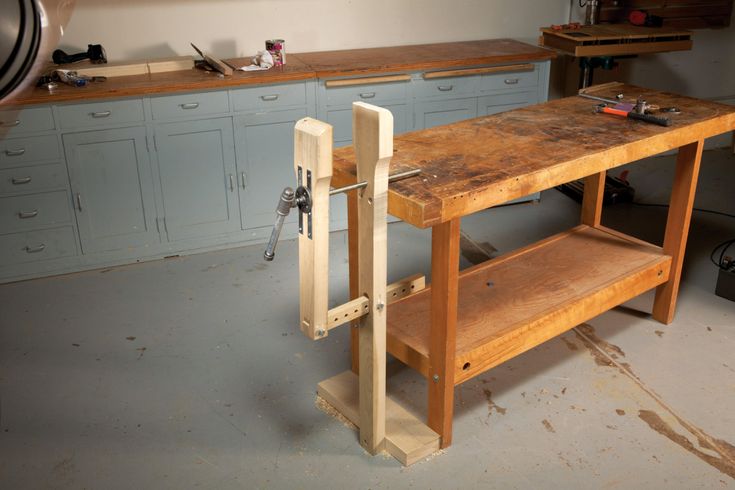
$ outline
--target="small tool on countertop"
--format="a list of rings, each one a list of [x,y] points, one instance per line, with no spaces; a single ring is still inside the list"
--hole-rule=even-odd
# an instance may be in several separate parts
[[[594,112],[598,112],[625,117],[667,127],[672,123],[670,119],[655,116],[645,113],[646,108],[651,107],[647,105],[645,100],[640,97],[637,100],[636,105],[622,102],[623,94],[618,94],[615,100],[591,95],[584,93],[578,93],[579,96],[585,98],[605,103],[597,106]],[[611,105],[614,107],[607,107]]]
[[[215,57],[204,53],[196,46],[192,43],[190,43],[195,50],[204,60],[208,64],[215,70],[221,73],[222,75],[229,76],[233,75],[234,71],[230,65]]]

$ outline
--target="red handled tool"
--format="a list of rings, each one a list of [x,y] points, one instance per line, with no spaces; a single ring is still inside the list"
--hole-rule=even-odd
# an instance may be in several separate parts
[[[659,117],[648,114],[641,114],[628,109],[628,111],[615,108],[611,108],[606,106],[601,105],[596,107],[596,112],[600,112],[642,121],[667,127],[671,125],[671,120],[667,118]]]

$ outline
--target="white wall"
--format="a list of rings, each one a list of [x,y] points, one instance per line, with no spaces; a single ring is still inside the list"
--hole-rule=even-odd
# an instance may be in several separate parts
[[[297,52],[506,37],[521,38],[536,43],[540,26],[566,21],[570,0],[221,0],[77,0],[77,8],[68,27],[62,46],[84,48],[90,43],[103,43],[111,60],[120,60],[193,53],[189,41],[222,57],[249,56],[264,48],[264,39],[285,38],[288,51]]]
[[[72,50],[85,48],[88,43],[102,43],[112,61],[189,54],[193,54],[189,41],[222,57],[249,56],[264,47],[264,40],[277,37],[286,39],[288,52],[300,52],[491,38],[510,37],[536,44],[540,27],[569,20],[571,6],[575,0],[118,0],[77,0],[77,6],[61,46]],[[600,73],[598,79],[615,79],[653,88],[718,100],[735,102],[735,27],[720,30],[696,30],[693,51],[642,56],[634,60],[622,60],[620,69],[613,73]],[[563,77],[565,72],[570,79],[567,88],[576,86],[576,68],[559,66],[553,71]],[[563,84],[557,79],[551,91],[552,97],[564,93]],[[575,7],[571,12],[572,18],[581,19],[583,11]]]

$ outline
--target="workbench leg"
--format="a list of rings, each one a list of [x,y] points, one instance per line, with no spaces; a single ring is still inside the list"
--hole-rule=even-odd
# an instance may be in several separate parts
[[[428,426],[441,436],[441,448],[451,445],[454,389],[454,374],[456,347],[456,340],[460,244],[460,219],[456,218],[432,228],[432,267],[431,290],[431,318],[429,351]]]
[[[348,244],[349,286],[350,299],[356,299],[359,295],[359,254],[358,247],[359,241],[358,236],[358,200],[357,191],[347,192]],[[351,369],[355,374],[359,374],[359,319],[351,321]]]
[[[586,225],[594,227],[600,227],[604,194],[604,189],[606,177],[606,170],[586,177],[584,180],[584,187],[581,222]]]
[[[673,319],[690,223],[704,141],[700,140],[679,148],[663,246],[664,253],[672,257],[672,262],[669,280],[657,288],[653,308],[653,318],[665,324],[670,323]]]

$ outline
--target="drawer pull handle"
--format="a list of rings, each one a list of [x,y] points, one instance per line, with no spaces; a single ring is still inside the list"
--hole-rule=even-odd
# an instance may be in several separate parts
[[[241,183],[242,189],[245,189],[247,184],[245,172],[241,172]]]
[[[439,91],[441,91],[445,92],[453,90],[453,85],[441,85],[437,87]]]
[[[34,218],[39,215],[38,210],[35,210],[31,211],[26,211],[28,212],[20,211],[18,214],[19,219],[27,219]]]
[[[20,125],[21,121],[19,120],[14,120],[16,121],[8,122],[0,122],[0,126],[5,127],[15,127]]]
[[[371,99],[375,97],[376,96],[375,92],[367,92],[363,93],[360,93],[359,96],[363,99]]]
[[[229,178],[230,188],[231,192],[234,192],[235,186],[234,182],[234,178],[233,174],[229,174]]]
[[[193,103],[185,103],[180,105],[181,108],[185,110],[189,110],[196,109],[199,107],[199,103],[195,102]]]
[[[261,99],[264,101],[274,101],[278,99],[279,97],[278,93],[273,95],[267,95],[261,96]]]
[[[23,249],[29,254],[42,252],[46,247],[45,244],[39,244],[38,246],[34,247],[27,246]]]
[[[30,183],[32,181],[32,177],[28,176],[27,177],[19,178],[12,178],[11,181],[13,185],[21,185]]]
[[[505,84],[510,85],[514,85],[518,83],[520,79],[516,78],[512,78],[514,79],[505,79],[504,82]]]
[[[93,112],[90,114],[92,118],[106,118],[110,116],[111,115],[111,111],[107,111]]]
[[[5,152],[7,156],[11,157],[20,156],[24,155],[26,151],[24,147],[20,149],[14,150],[6,150]]]
[[[82,207],[81,194],[77,192],[76,197],[77,208],[79,212],[82,212]]]

